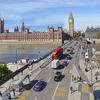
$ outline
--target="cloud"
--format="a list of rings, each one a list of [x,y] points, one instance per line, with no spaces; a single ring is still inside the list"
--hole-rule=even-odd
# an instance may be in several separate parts
[[[7,3],[7,0],[1,0],[0,3],[0,11],[6,11],[14,13],[14,12],[17,13],[22,13],[30,11],[39,10],[46,8],[55,7],[60,7],[67,6],[65,7],[72,6],[81,6],[90,5],[94,5],[98,4],[96,5],[100,4],[100,2],[97,0],[92,0],[92,2],[89,0],[88,1],[86,0],[82,1],[84,0],[52,0],[54,1],[50,0],[28,0],[30,1],[24,0],[8,0],[8,1]],[[11,3],[8,4],[9,1]]]
[[[95,13],[94,11],[92,15],[89,12],[89,15],[85,16],[83,15],[87,13],[87,10],[82,16],[81,14],[83,10],[80,10],[81,7],[86,8],[86,5],[88,10],[88,7],[92,6],[92,8],[96,5],[100,5],[100,4],[99,0],[68,0],[0,0],[0,16],[4,17],[6,21],[7,20],[14,21],[16,25],[17,23],[17,22],[21,20],[21,21],[26,20],[26,21],[28,24],[29,25],[45,25],[54,24],[58,25],[60,24],[65,26],[67,25],[68,27],[67,18],[65,17],[69,16],[64,13],[69,14],[68,10],[69,11],[73,10],[74,7],[78,12],[79,10],[78,14],[79,14],[76,21],[82,24],[80,24],[79,25],[81,26],[78,26],[78,24],[76,24],[77,27],[75,28],[80,27],[88,23],[90,24],[97,23],[97,21],[97,19],[92,20],[94,19],[91,18],[98,18],[99,20],[100,16],[98,17],[93,15]],[[60,10],[60,9],[64,8],[62,9],[64,10]],[[95,11],[97,9],[93,10]],[[57,9],[59,10],[55,10],[56,9]],[[66,8],[66,12],[65,10]]]

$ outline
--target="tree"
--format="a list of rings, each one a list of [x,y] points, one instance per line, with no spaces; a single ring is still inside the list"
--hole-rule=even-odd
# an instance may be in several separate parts
[[[82,37],[85,37],[85,33],[82,33]]]
[[[74,32],[74,37],[80,37],[81,35],[81,31],[77,31],[79,32]]]
[[[2,79],[6,76],[10,74],[12,72],[6,67],[8,66],[4,63],[0,63],[0,79]]]

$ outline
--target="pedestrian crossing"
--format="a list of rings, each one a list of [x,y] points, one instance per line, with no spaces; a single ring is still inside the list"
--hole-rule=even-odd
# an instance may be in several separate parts
[[[67,93],[67,89],[64,87],[59,87],[56,94],[57,96],[64,97],[66,94]]]
[[[81,92],[84,93],[89,93],[90,91],[89,92],[90,88],[89,90],[89,85],[87,84],[82,84],[81,88]]]

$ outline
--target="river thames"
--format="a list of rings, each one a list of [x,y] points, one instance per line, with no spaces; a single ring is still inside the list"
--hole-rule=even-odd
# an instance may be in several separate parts
[[[47,46],[49,45],[42,45],[44,44],[40,45],[28,44],[14,44],[16,45],[12,44],[8,45],[7,43],[7,45],[5,44],[1,45],[3,44],[0,44],[0,62],[3,62],[7,63],[12,62],[16,62],[16,60],[19,61],[19,60],[27,58],[32,59],[36,59],[42,57],[48,53],[56,47],[55,45]]]

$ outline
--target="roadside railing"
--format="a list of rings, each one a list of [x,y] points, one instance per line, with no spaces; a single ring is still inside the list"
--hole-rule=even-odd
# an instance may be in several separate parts
[[[41,58],[37,61],[32,61],[32,62],[25,65],[21,68],[12,73],[4,78],[5,79],[0,80],[0,85],[4,84],[6,82],[11,79],[15,79],[13,78],[20,73],[21,73],[26,69],[30,67],[28,66],[32,66],[30,65],[37,63],[42,60],[49,56],[50,55],[52,51],[51,52],[47,54],[42,58]],[[47,59],[40,67],[41,68],[43,68],[47,66],[52,60],[51,58]],[[63,48],[64,51],[65,49],[65,48],[69,46],[73,41],[73,40],[69,42],[62,46],[59,46]]]

